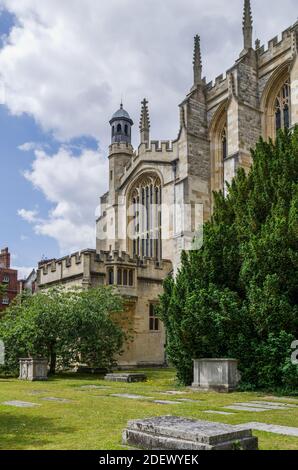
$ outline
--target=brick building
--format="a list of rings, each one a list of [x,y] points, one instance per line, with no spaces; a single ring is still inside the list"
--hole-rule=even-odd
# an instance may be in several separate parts
[[[0,285],[4,286],[5,290],[4,294],[0,295],[0,314],[7,308],[18,293],[18,274],[17,270],[11,269],[10,264],[10,254],[8,248],[6,248],[1,250],[0,257]]]

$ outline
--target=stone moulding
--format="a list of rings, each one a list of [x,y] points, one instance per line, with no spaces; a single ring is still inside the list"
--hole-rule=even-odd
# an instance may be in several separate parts
[[[210,390],[221,392],[232,392],[236,390],[239,382],[240,376],[238,369],[238,362],[236,359],[217,358],[213,359],[194,359],[194,381],[191,388],[207,391]]]

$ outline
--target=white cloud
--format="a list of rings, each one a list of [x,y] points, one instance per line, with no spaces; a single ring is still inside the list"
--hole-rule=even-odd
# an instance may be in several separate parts
[[[18,215],[26,221],[30,223],[33,223],[37,221],[38,212],[35,210],[29,210],[22,209],[18,210]]]
[[[69,251],[73,251],[84,248],[92,248],[95,244],[95,226],[96,210],[99,203],[99,196],[106,190],[107,180],[107,162],[99,151],[87,150],[82,150],[79,156],[74,156],[70,148],[62,146],[55,155],[50,155],[40,150],[35,150],[35,159],[30,170],[25,173],[26,179],[32,183],[35,188],[43,193],[45,197],[53,206],[47,218],[42,218],[36,210],[19,209],[18,213],[22,218],[34,226],[35,233],[53,238],[59,243],[61,254]]]
[[[0,75],[5,85],[6,103],[12,113],[18,115],[24,112],[32,116],[45,130],[54,132],[55,136],[62,140],[82,135],[91,135],[106,145],[109,139],[108,119],[119,103],[122,93],[127,108],[137,123],[139,114],[140,101],[145,95],[151,99],[152,129],[154,138],[169,138],[176,137],[178,122],[177,106],[191,86],[193,34],[200,33],[202,37],[204,71],[210,80],[230,67],[241,51],[242,45],[242,16],[243,0],[229,0],[228,4],[223,0],[103,0],[98,1],[90,0],[0,0],[0,4],[14,14],[17,21],[0,53]],[[298,0],[264,0],[260,2],[252,1],[255,23],[255,35],[266,41],[284,29],[296,20],[295,9]]]

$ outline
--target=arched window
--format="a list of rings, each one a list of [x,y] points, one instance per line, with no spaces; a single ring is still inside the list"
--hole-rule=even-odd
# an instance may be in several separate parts
[[[132,247],[134,256],[154,258],[159,261],[162,256],[162,231],[161,227],[162,221],[161,212],[162,196],[160,179],[155,175],[148,174],[138,180],[132,191],[129,199],[129,203],[133,208],[133,234],[129,234],[132,238]]]
[[[117,133],[121,133],[122,131],[122,129],[121,124],[118,124],[117,127]]]
[[[125,128],[125,135],[128,135],[128,126],[126,123],[124,130]]]
[[[281,89],[276,98],[275,105],[275,125],[276,131],[290,127],[290,84],[288,79]]]

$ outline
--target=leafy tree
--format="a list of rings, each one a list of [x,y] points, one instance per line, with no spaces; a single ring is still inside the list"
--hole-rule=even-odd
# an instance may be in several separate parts
[[[213,217],[204,227],[204,244],[201,250],[182,254],[181,268],[176,278],[166,280],[159,311],[168,331],[167,355],[177,368],[179,380],[189,385],[192,378],[192,359],[196,357],[230,356],[239,358],[243,384],[250,387],[298,387],[297,367],[290,364],[291,342],[298,337],[298,270],[298,126],[291,132],[280,132],[275,143],[260,140],[252,154],[253,165],[248,175],[241,169],[229,187],[229,193],[226,198],[220,193],[214,194],[215,208]]]
[[[68,367],[83,358],[94,366],[109,369],[113,364],[115,355],[120,354],[125,335],[120,323],[123,313],[123,307],[121,299],[111,288],[102,288],[104,287],[85,291],[75,290],[68,291],[58,288],[46,291],[41,291],[32,296],[26,296],[15,302],[7,311],[6,315],[0,322],[0,338],[4,341],[6,349],[6,370],[17,370],[19,357],[29,357],[40,356],[49,358],[51,373],[55,373],[57,365],[61,367]]]

